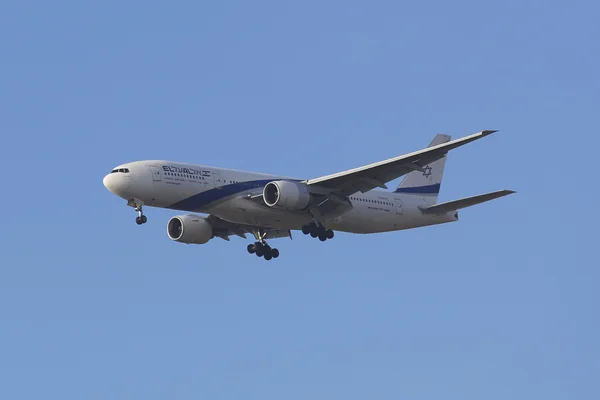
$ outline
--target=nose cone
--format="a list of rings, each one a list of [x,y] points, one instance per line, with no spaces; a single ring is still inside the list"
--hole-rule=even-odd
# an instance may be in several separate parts
[[[128,193],[131,187],[131,178],[120,173],[112,173],[105,176],[103,180],[104,185],[109,191],[118,196],[124,198],[128,199]]]

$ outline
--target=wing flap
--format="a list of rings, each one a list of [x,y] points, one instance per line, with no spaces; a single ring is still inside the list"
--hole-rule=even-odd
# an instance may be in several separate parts
[[[227,241],[230,241],[230,236],[234,235],[246,239],[246,234],[248,233],[252,234],[256,229],[261,229],[266,233],[265,239],[271,239],[287,237],[292,238],[291,231],[286,229],[280,229],[233,223],[222,219],[214,215],[208,215],[207,220],[213,228],[213,232],[215,236]]]
[[[502,190],[488,193],[443,203],[421,208],[421,211],[426,214],[442,214],[464,208],[469,207],[486,202],[508,195],[512,194],[517,192],[510,190]]]

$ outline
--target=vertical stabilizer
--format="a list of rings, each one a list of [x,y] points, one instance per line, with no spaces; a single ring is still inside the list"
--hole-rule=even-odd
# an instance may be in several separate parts
[[[447,154],[442,158],[429,164],[423,165],[421,170],[416,170],[408,173],[395,191],[395,193],[409,194],[422,196],[425,202],[429,204],[435,204],[439,195]],[[435,146],[450,141],[451,137],[449,135],[437,134],[428,147]]]

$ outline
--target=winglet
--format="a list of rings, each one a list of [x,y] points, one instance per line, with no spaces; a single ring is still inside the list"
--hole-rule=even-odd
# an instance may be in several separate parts
[[[482,133],[482,136],[486,136],[492,134],[496,132],[498,132],[498,130],[484,130],[480,133]]]

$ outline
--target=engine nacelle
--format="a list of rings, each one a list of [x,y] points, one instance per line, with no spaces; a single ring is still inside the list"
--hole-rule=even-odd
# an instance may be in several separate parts
[[[281,181],[273,181],[265,185],[263,192],[263,198],[266,204],[271,207],[275,207],[292,211],[301,210],[305,208],[309,205],[311,198],[310,193],[306,185],[300,183],[289,181],[279,180]]]
[[[213,236],[213,229],[209,222],[203,217],[192,215],[173,216],[168,222],[167,227],[167,232],[170,239],[180,242],[190,244],[203,244],[208,242]]]

